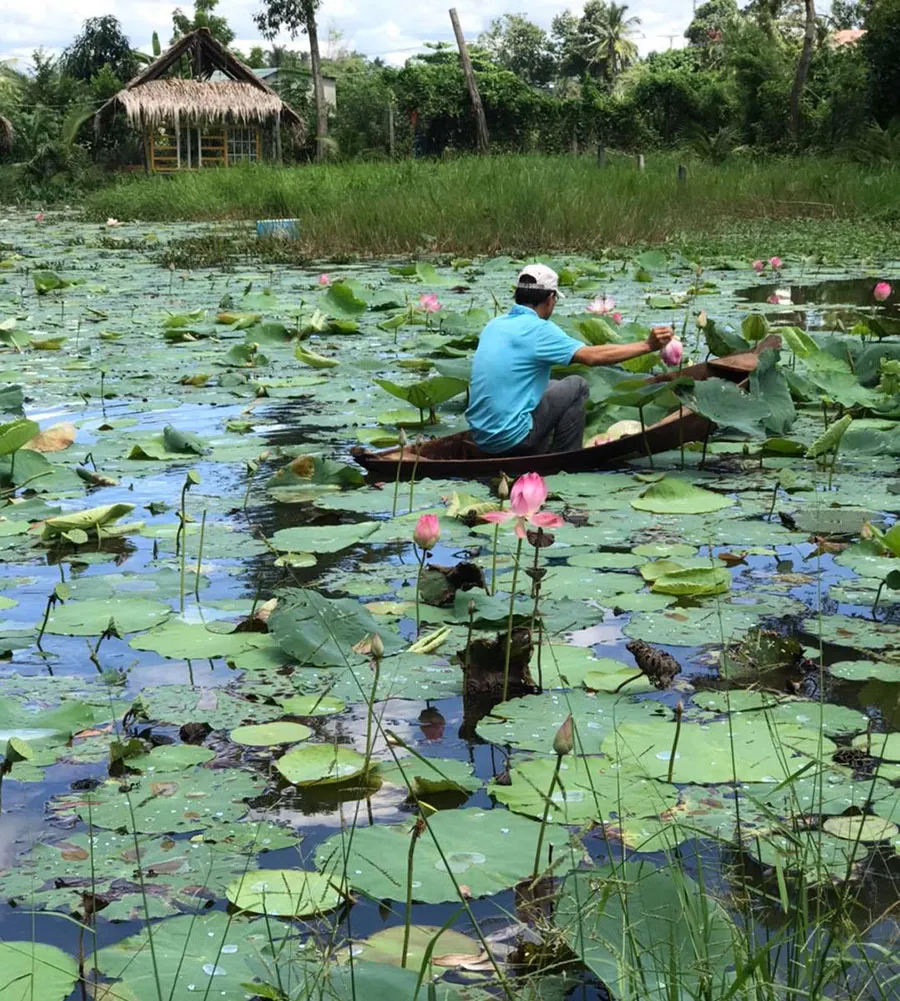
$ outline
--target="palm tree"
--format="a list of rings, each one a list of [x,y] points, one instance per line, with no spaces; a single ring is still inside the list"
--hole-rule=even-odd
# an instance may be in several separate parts
[[[637,46],[631,37],[641,23],[640,17],[627,17],[628,5],[602,0],[590,0],[585,6],[584,15],[579,26],[579,47],[590,68],[596,67],[607,84],[611,85],[616,76],[636,60],[638,53]]]

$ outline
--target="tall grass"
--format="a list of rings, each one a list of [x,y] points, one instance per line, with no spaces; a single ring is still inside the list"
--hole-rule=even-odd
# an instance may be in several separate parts
[[[301,219],[301,248],[311,256],[346,253],[369,255],[403,254],[423,250],[461,254],[518,253],[536,248],[593,251],[612,246],[665,242],[684,232],[711,233],[733,223],[765,220],[877,218],[889,226],[900,217],[900,170],[874,170],[836,160],[807,159],[763,161],[739,160],[720,166],[693,164],[684,183],[678,182],[675,155],[651,156],[643,173],[625,156],[600,169],[591,156],[507,156],[486,158],[468,157],[445,161],[412,161],[292,167],[257,166],[186,173],[173,177],[128,178],[88,195],[83,208],[89,218],[157,221],[250,220],[285,216]]]

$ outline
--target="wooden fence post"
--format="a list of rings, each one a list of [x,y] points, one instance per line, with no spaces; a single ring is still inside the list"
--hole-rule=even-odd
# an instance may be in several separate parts
[[[677,170],[677,174],[678,182],[682,184],[686,183],[688,174],[687,168],[684,164],[680,164]]]
[[[597,150],[597,163],[599,168],[604,168],[606,165],[606,150],[604,144],[599,144]]]
[[[476,118],[478,151],[483,154],[489,154],[489,138],[486,119],[468,49],[461,28],[456,9],[451,7],[449,13],[459,50],[462,68],[466,79]]]
[[[635,160],[636,167],[638,171],[643,172],[645,168],[645,161],[644,154],[637,154]]]

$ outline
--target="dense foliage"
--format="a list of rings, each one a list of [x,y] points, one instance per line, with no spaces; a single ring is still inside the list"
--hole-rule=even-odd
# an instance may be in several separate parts
[[[900,149],[900,76],[894,50],[900,26],[900,0],[836,0],[828,11],[819,3],[811,62],[800,92],[796,129],[790,127],[790,106],[803,44],[805,4],[794,0],[756,0],[739,8],[737,0],[708,0],[697,7],[683,46],[639,58],[634,40],[640,23],[625,6],[608,0],[589,0],[580,14],[564,10],[546,30],[521,14],[503,14],[470,47],[494,151],[561,153],[595,148],[632,152],[679,148],[715,164],[736,155],[820,152],[848,154],[864,163],[892,163]],[[64,189],[90,180],[94,167],[136,162],[140,147],[125,127],[98,143],[85,120],[149,57],[131,48],[114,16],[91,18],[58,61],[39,51],[26,74],[0,66],[0,113],[12,121],[17,140],[5,159],[18,166],[13,174],[0,170],[0,196],[43,197],[47,187]],[[450,155],[473,150],[475,133],[470,102],[454,46],[432,43],[397,69],[348,50],[332,32],[322,50],[322,71],[337,79],[337,107],[329,110],[327,155],[344,159]],[[256,67],[278,67],[282,96],[310,120],[308,148],[293,151],[301,159],[312,156],[316,132],[308,53],[283,47],[258,45],[240,56]],[[225,19],[214,12],[218,0],[197,0],[190,16],[179,9],[174,13],[174,37],[199,25],[207,25],[220,40],[229,44],[235,35]],[[261,6],[260,29],[266,37],[275,21],[300,34],[315,17],[315,5],[290,3]],[[837,33],[862,28],[851,39]]]

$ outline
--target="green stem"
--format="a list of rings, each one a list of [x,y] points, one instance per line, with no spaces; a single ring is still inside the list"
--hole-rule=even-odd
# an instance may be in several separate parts
[[[204,509],[202,514],[199,543],[199,547],[196,566],[194,594],[197,601],[199,604],[199,594],[201,574],[202,558],[205,534],[205,527],[207,515],[207,509]]]
[[[396,517],[400,480],[400,476],[402,464],[404,448],[401,444],[400,451],[400,456],[397,465],[394,488],[392,511],[392,517]]]
[[[674,767],[680,735],[683,711],[680,707],[680,702],[678,707],[676,707],[676,728],[671,751],[667,776],[667,782],[671,783],[673,780]]]
[[[421,556],[417,553],[417,557],[419,561],[419,567],[417,575],[415,600],[416,622],[416,637],[418,638],[420,631],[420,589],[426,554],[426,550],[421,550]]]
[[[414,459],[411,479],[410,483],[409,500],[409,511],[411,514],[413,510],[414,490],[416,476],[420,453],[420,441],[417,441],[414,447]]]
[[[373,682],[367,708],[366,735],[365,770],[365,781],[368,782],[371,767],[372,745],[372,724],[374,716],[374,709],[380,677],[380,669],[381,657],[373,657]]]
[[[545,801],[544,808],[536,850],[533,868],[532,880],[536,882],[540,869],[540,861],[544,838],[545,831],[547,824],[552,801],[552,796],[556,786],[559,776],[563,755],[557,755],[555,768],[551,782]]]
[[[404,934],[401,961],[401,967],[405,969],[407,965],[412,919],[413,878],[414,866],[414,852],[420,829],[418,820],[412,829],[407,861],[407,878]]]
[[[507,632],[503,682],[503,700],[507,701],[508,697],[509,676],[515,599],[519,566],[522,548],[522,539],[519,537],[516,552],[511,589]]]
[[[499,527],[499,523],[495,523],[493,538],[492,567],[491,574],[491,595],[496,594],[496,576]]]
[[[464,671],[464,676],[468,677],[470,666],[470,656],[474,618],[474,601],[469,601],[469,615],[467,637],[465,652]]]

